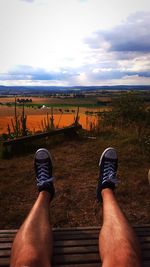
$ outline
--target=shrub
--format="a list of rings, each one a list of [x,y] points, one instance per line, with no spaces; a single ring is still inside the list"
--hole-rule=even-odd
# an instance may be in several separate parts
[[[103,126],[109,125],[122,129],[134,129],[138,136],[139,138],[145,131],[145,129],[149,127],[150,123],[150,110],[146,108],[143,101],[138,97],[133,94],[129,93],[125,95],[120,97],[113,100],[112,103],[112,109],[110,112],[104,113],[102,118]]]

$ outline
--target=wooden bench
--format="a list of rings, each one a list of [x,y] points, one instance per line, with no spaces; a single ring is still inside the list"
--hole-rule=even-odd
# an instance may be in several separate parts
[[[52,266],[63,267],[100,267],[100,261],[98,249],[98,237],[100,228],[96,227],[84,227],[80,228],[59,228],[53,229],[54,239],[54,245],[53,262]],[[0,230],[0,267],[9,266],[10,254],[12,243],[16,234],[17,230]],[[139,238],[141,246],[142,252],[143,262],[142,267],[150,267],[150,225],[141,225],[137,226],[133,226]]]

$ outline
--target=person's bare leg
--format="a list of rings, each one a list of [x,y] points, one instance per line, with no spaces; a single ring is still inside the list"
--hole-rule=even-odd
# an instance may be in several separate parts
[[[105,149],[100,158],[99,165],[99,173],[97,191],[97,201],[103,200],[103,223],[102,228],[100,232],[99,239],[99,249],[103,267],[141,267],[140,258],[140,250],[138,241],[133,230],[125,217],[118,204],[113,192],[115,188],[117,181],[116,175],[117,175],[118,162],[118,158],[117,153],[115,149],[110,147],[110,148]]]
[[[51,156],[48,150],[44,148],[41,148],[36,151],[34,159],[34,165],[36,177],[37,184],[37,188],[39,192],[39,195],[33,207],[24,223],[21,227],[17,234],[12,247],[11,260],[11,267],[47,267],[51,266],[52,250],[52,229],[50,223],[50,212],[49,207],[50,203],[54,196],[55,192],[54,183],[53,185],[52,169],[53,169]]]
[[[103,205],[103,225],[99,237],[99,246],[101,259],[104,267],[141,267],[140,252],[139,243],[133,230],[130,226],[127,220],[119,207],[116,199],[112,190],[108,188],[102,190],[101,195],[102,193]]]
[[[52,233],[52,229],[50,223],[50,212],[49,207],[51,199],[51,195],[45,191],[41,191],[34,205],[27,218],[21,227],[17,234],[12,247],[11,260],[11,267],[39,267],[47,267],[51,266],[52,250],[53,242]]]

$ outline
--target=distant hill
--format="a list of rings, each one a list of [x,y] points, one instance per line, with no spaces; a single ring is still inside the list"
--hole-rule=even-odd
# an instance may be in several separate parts
[[[74,86],[70,87],[58,86],[4,86],[0,85],[0,95],[24,95],[34,95],[54,93],[61,92],[72,93],[76,91],[80,92],[85,91],[103,91],[107,90],[111,91],[116,90],[125,90],[123,91],[130,90],[150,90],[150,86],[146,85],[125,85],[105,86]]]

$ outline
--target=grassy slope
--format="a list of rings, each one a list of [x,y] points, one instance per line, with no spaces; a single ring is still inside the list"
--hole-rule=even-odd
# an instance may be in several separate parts
[[[56,196],[52,204],[51,211],[53,226],[93,226],[103,222],[99,220],[100,212],[100,208],[95,201],[95,189],[97,181],[99,156],[108,145],[117,148],[119,156],[119,175],[121,182],[116,192],[117,197],[122,208],[130,221],[135,224],[142,223],[150,223],[150,215],[149,210],[150,204],[150,200],[149,196],[150,190],[147,179],[147,174],[150,167],[150,162],[135,144],[129,144],[123,140],[116,136],[112,138],[106,136],[93,140],[82,139],[76,140],[66,140],[55,146],[48,146],[53,158],[54,166],[54,174],[56,178],[55,184],[56,186]],[[35,201],[37,194],[34,180],[33,159],[34,154],[29,154],[20,157],[16,157],[10,160],[0,160],[0,167],[1,174],[0,185],[1,191],[0,200],[0,228],[16,228],[20,226]]]

